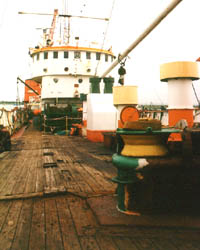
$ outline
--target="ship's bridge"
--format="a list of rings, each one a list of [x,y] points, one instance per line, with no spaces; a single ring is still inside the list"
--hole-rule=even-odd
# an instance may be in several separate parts
[[[90,76],[99,75],[113,62],[114,56],[111,50],[105,50],[94,48],[87,47],[65,46],[59,46],[55,47],[45,47],[37,49],[32,50],[30,54],[32,58],[31,73],[32,71],[32,79],[37,80],[35,81],[42,82],[42,77],[46,76],[59,75],[65,76],[70,75]]]
[[[90,85],[89,78],[93,76],[97,76],[103,73],[111,64],[114,58],[114,56],[111,50],[104,50],[96,48],[89,47],[69,46],[50,46],[32,50],[30,54],[32,58],[32,62],[31,69],[32,74],[31,79],[41,83],[41,99],[46,102],[52,102],[60,98],[63,100],[70,98],[76,98],[80,96],[80,93],[88,94]]]

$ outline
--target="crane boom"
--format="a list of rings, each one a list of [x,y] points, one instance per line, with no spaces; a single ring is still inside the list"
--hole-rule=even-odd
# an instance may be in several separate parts
[[[111,65],[101,76],[101,78],[103,78],[117,66],[136,46],[152,31],[167,15],[183,0],[175,0],[167,6],[167,7],[148,27],[131,45],[121,54],[118,57]]]
[[[21,79],[22,78],[17,77],[17,80],[21,81],[25,86],[32,90],[35,94],[39,96],[39,93],[36,91],[26,83]]]

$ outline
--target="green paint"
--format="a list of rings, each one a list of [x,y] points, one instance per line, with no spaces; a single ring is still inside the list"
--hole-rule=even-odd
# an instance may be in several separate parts
[[[113,92],[112,89],[113,91],[112,87],[113,89],[114,78],[110,77],[106,78],[103,78],[104,84],[104,93],[112,93]]]
[[[100,93],[100,86],[101,78],[97,77],[92,77],[94,78],[90,78],[90,80],[89,80],[91,84],[90,87],[90,93]]]
[[[166,129],[164,128],[160,130],[152,130],[151,127],[149,127],[145,130],[134,130],[118,128],[116,132],[116,133],[120,135],[120,134],[125,135],[137,135],[154,134],[165,134],[176,133],[180,133],[180,130],[176,129],[170,129],[166,128]]]

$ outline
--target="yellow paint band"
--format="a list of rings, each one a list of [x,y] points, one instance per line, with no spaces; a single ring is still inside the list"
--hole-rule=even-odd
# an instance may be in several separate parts
[[[112,52],[107,50],[103,50],[95,48],[82,47],[68,46],[60,46],[58,47],[46,47],[38,49],[33,49],[33,52],[32,50],[31,55],[33,55],[41,52],[52,51],[84,51],[91,52],[104,53],[109,55],[114,56]]]
[[[160,80],[165,82],[169,80],[170,79],[184,78],[188,78],[193,80],[197,80],[199,79],[199,75],[198,64],[197,62],[180,61],[178,62],[173,62],[162,64],[160,67]]]

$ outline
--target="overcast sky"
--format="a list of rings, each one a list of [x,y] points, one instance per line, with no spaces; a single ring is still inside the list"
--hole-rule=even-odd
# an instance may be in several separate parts
[[[147,38],[130,53],[129,57],[126,61],[126,68],[127,72],[125,84],[137,85],[139,90],[139,102],[148,104],[153,103],[167,104],[167,83],[160,82],[159,75],[160,64],[172,61],[195,61],[200,55],[200,34],[199,30],[200,18],[199,12],[200,8],[200,0],[183,0],[155,29]],[[28,55],[28,49],[37,45],[41,34],[41,28],[50,27],[52,19],[52,16],[18,15],[18,11],[45,13],[53,13],[54,9],[58,8],[61,14],[62,8],[63,0],[0,0],[0,46],[1,50],[0,63],[1,83],[0,100],[16,100],[17,92],[17,86],[16,79],[19,75],[24,81],[28,76],[30,71],[29,67],[30,59]],[[137,38],[172,0],[115,0],[115,2],[106,38],[105,49],[112,45],[113,51],[115,55],[121,53]],[[109,17],[112,10],[113,0],[68,0],[68,14],[75,15],[93,16],[102,17]],[[72,19],[72,32],[71,36],[80,36],[80,39],[97,41],[101,44],[105,34],[106,26],[106,22],[90,20],[84,20]],[[200,99],[200,81],[194,82],[197,92]],[[23,87],[20,82],[20,99],[23,100]]]

